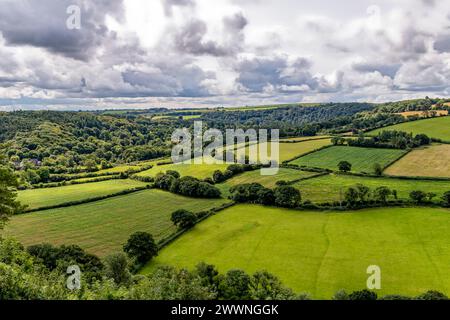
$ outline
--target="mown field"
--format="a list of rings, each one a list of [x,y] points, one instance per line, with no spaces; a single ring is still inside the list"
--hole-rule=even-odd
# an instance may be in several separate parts
[[[286,161],[290,160],[296,157],[321,148],[331,144],[331,139],[320,139],[318,140],[314,140],[304,141],[296,143],[279,143],[279,157],[280,163]],[[262,148],[267,151],[267,155],[271,158],[271,151],[272,153],[271,142],[267,143],[262,143],[258,144],[258,150]],[[246,156],[247,154],[248,156],[251,151],[248,145],[245,149]],[[240,150],[244,149],[244,147],[237,149]]]
[[[122,246],[132,233],[139,231],[149,232],[158,240],[174,232],[175,228],[170,220],[171,212],[180,209],[184,209],[196,212],[207,210],[225,203],[224,199],[209,200],[188,198],[157,190],[145,190],[128,195],[116,197],[105,200],[65,208],[49,210],[15,216],[11,218],[5,231],[7,235],[15,238],[22,242],[25,246],[43,243],[49,243],[57,245],[66,244],[77,244],[89,251],[102,257],[109,254],[122,250]]]
[[[292,185],[301,191],[303,200],[308,200],[319,203],[343,200],[346,189],[360,183],[372,189],[382,186],[397,190],[399,199],[409,199],[409,193],[415,190],[419,190],[427,192],[433,192],[437,194],[435,201],[439,201],[442,194],[450,190],[450,181],[413,180],[389,178],[381,178],[361,177],[345,175],[333,175],[323,176],[302,181]]]
[[[442,144],[444,145],[433,145],[414,150],[401,159],[390,166],[385,171],[386,174],[397,176],[445,177],[450,177],[450,145]]]
[[[316,167],[337,171],[339,162],[344,161],[349,161],[352,165],[352,171],[357,172],[363,172],[372,173],[374,169],[374,165],[377,163],[384,167],[402,156],[406,152],[403,150],[372,148],[364,148],[344,146],[334,146],[307,155],[289,163],[301,166]]]
[[[258,183],[268,188],[274,188],[277,181],[293,181],[299,179],[311,177],[317,175],[317,173],[303,171],[292,169],[283,168],[279,168],[278,174],[269,176],[261,175],[261,171],[257,170],[243,173],[232,178],[221,184],[215,185],[222,191],[222,196],[227,197],[229,189],[233,186],[240,184],[254,183]]]
[[[29,209],[33,209],[56,205],[69,202],[104,196],[139,187],[145,186],[147,184],[145,183],[128,179],[126,180],[117,180],[113,180],[73,185],[51,188],[33,189],[21,191],[18,192],[18,200],[23,204],[28,205]]]
[[[440,117],[429,119],[420,120],[408,122],[403,123],[379,129],[369,132],[370,135],[375,135],[384,130],[391,130],[404,131],[409,133],[418,134],[422,133],[434,138],[442,139],[444,141],[450,141],[450,116],[443,116],[445,117]]]
[[[216,265],[221,272],[237,268],[252,272],[259,270],[266,270],[279,276],[284,283],[298,292],[308,292],[316,299],[329,299],[337,290],[344,289],[351,291],[365,289],[368,276],[366,272],[368,266],[377,265],[381,268],[382,288],[378,294],[393,294],[416,295],[432,288],[450,294],[450,279],[447,275],[450,256],[450,211],[445,209],[419,208],[371,209],[346,213],[330,212],[324,213],[295,211],[249,205],[240,205],[228,209],[203,222],[162,250],[157,258],[143,269],[142,273],[151,272],[158,265],[172,265],[191,268],[201,261]]]
[[[172,164],[159,166],[155,166],[150,169],[137,174],[137,176],[146,176],[155,177],[159,173],[163,173],[169,170],[173,170],[179,172],[181,176],[190,176],[202,179],[209,177],[212,177],[213,173],[217,170],[225,171],[228,166],[227,164],[186,164]]]

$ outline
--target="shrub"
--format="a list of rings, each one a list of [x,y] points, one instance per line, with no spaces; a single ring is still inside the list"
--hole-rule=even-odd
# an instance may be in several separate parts
[[[418,191],[411,191],[409,195],[412,200],[417,203],[423,203],[427,196],[427,194],[425,192],[416,190]]]
[[[432,291],[427,291],[427,292],[416,297],[417,300],[448,300],[448,297],[442,293],[441,292],[430,290]]]
[[[444,206],[450,206],[450,191],[448,191],[444,193],[442,197],[443,202]]]
[[[352,292],[349,296],[349,300],[377,300],[378,297],[376,293],[375,292],[364,289],[364,290]]]
[[[107,277],[112,278],[117,285],[121,285],[128,286],[131,284],[132,278],[130,271],[129,273],[128,259],[124,253],[118,253],[107,256],[105,259],[105,273]]]

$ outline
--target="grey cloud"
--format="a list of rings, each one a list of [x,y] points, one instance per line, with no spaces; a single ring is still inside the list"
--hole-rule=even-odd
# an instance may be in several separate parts
[[[352,68],[353,70],[364,73],[378,72],[384,76],[388,76],[393,79],[401,66],[401,64],[389,64],[375,63],[360,62],[352,64]]]
[[[215,41],[205,39],[208,31],[208,28],[205,22],[199,19],[192,19],[176,31],[173,36],[174,46],[178,51],[194,55],[208,55],[220,57],[223,56],[227,56],[235,54],[239,51],[244,40],[243,29],[247,26],[248,22],[241,12],[232,16],[223,18],[224,33],[223,36],[224,40],[222,44]]]
[[[182,7],[191,7],[195,6],[195,1],[193,0],[162,0],[162,1],[164,8],[165,15],[171,17],[173,13],[173,7],[179,6]]]
[[[44,48],[54,53],[81,60],[87,60],[94,54],[97,47],[106,42],[114,40],[115,34],[107,29],[105,22],[106,15],[111,15],[120,20],[123,16],[123,5],[122,0],[114,0],[110,1],[102,0],[98,1],[74,0],[42,0],[38,1],[28,0],[18,0],[14,1],[0,1],[0,30],[8,45],[27,45]],[[70,5],[78,5],[81,9],[81,30],[69,30],[66,26],[66,21],[69,16],[66,11]]]
[[[450,34],[446,35],[442,35],[437,38],[434,44],[434,49],[440,52],[450,52]]]

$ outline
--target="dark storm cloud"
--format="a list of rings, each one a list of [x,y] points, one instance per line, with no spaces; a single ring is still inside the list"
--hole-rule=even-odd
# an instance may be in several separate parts
[[[358,63],[354,63],[352,66],[353,70],[363,73],[365,73],[378,72],[384,76],[389,76],[390,78],[394,78],[401,66],[401,64],[392,64],[370,63],[360,62]]]
[[[96,1],[74,0],[16,0],[14,1],[0,1],[0,30],[8,45],[27,45],[44,48],[54,53],[81,60],[87,60],[94,54],[97,47],[106,42],[114,40],[115,34],[109,31],[105,25],[105,15],[111,15],[121,20],[124,8],[121,0],[102,0]],[[68,17],[67,8],[72,5],[78,5],[81,10],[81,30],[69,30],[66,25]]]

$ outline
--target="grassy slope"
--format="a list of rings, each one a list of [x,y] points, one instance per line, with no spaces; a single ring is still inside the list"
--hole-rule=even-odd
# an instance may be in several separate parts
[[[51,206],[69,202],[113,194],[121,191],[147,185],[144,183],[132,180],[109,180],[105,181],[52,188],[35,189],[20,191],[18,193],[18,200],[23,204],[28,205],[30,209],[38,208],[46,206]]]
[[[375,135],[384,130],[395,130],[409,132],[416,134],[422,133],[434,138],[438,138],[446,141],[450,141],[450,116],[441,117],[408,122],[379,129],[370,132],[371,135]]]
[[[224,203],[224,199],[204,200],[183,197],[157,190],[146,190],[129,195],[116,197],[101,201],[71,207],[38,212],[11,217],[6,229],[6,233],[18,239],[26,246],[39,243],[66,244],[78,244],[92,253],[102,256],[121,250],[121,246],[125,243],[131,234],[137,231],[145,231],[150,233],[158,240],[171,234],[175,229],[170,219],[171,212],[181,208],[197,212],[212,208]]]
[[[439,195],[436,200],[445,192],[450,190],[450,181],[411,180],[387,178],[378,178],[362,177],[339,175],[329,175],[298,182],[294,186],[300,190],[304,200],[310,200],[314,202],[320,203],[340,200],[340,190],[342,190],[342,198],[346,189],[359,183],[363,184],[373,189],[380,186],[385,186],[397,190],[399,199],[408,199],[411,191],[416,190],[420,190],[428,192],[433,192]]]
[[[450,145],[435,145],[414,150],[404,157],[386,169],[385,173],[390,175],[411,176],[445,177],[450,177]]]
[[[302,157],[291,162],[291,164],[302,165],[310,167],[319,167],[333,170],[337,170],[338,163],[341,161],[349,161],[352,165],[352,171],[357,172],[373,172],[373,167],[375,163],[379,163],[381,166],[385,166],[401,156],[406,152],[404,150],[369,148],[364,148],[344,146],[334,146]]]
[[[345,213],[334,213],[302,212],[248,205],[241,205],[230,208],[205,221],[164,249],[156,259],[144,269],[143,273],[150,272],[156,265],[167,264],[192,268],[201,260],[215,265],[223,272],[235,268],[240,268],[250,272],[264,269],[279,276],[285,284],[298,292],[309,292],[316,298],[330,298],[338,289],[360,290],[366,287],[367,267],[371,265],[381,266],[382,278],[382,289],[378,294],[404,294],[415,295],[433,288],[450,294],[450,279],[446,277],[450,255],[450,211],[443,209],[426,209],[422,208],[400,209],[376,209]]]

